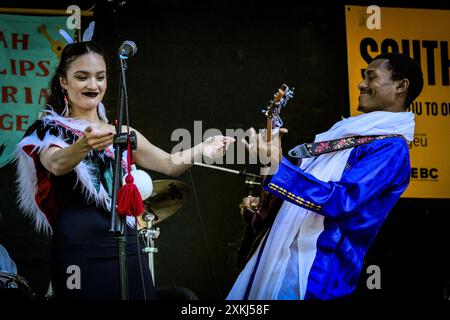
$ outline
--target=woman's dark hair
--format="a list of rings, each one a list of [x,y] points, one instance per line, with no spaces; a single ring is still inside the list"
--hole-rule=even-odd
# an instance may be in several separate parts
[[[50,93],[47,97],[46,102],[56,113],[61,114],[64,108],[64,96],[63,89],[60,83],[60,77],[66,77],[67,72],[72,62],[82,55],[93,52],[101,55],[106,62],[105,54],[103,50],[100,45],[92,41],[85,42],[80,42],[69,44],[65,46],[62,52],[59,64],[51,80],[49,85],[50,89]]]
[[[424,83],[422,71],[420,65],[414,60],[405,54],[397,53],[391,52],[393,53],[384,53],[377,56],[372,60],[384,59],[388,60],[387,68],[392,71],[392,80],[396,81],[398,80],[409,79],[409,85],[404,107],[405,111],[409,107],[412,102],[418,97],[422,90]]]

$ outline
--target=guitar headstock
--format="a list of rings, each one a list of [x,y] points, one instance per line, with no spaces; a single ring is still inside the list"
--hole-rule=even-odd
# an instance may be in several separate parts
[[[274,98],[270,102],[267,108],[263,112],[266,117],[266,123],[271,123],[270,128],[266,124],[266,129],[271,129],[280,128],[283,123],[280,117],[281,108],[285,106],[289,100],[293,97],[294,92],[294,88],[290,89],[286,84],[282,84],[282,85],[274,95]]]

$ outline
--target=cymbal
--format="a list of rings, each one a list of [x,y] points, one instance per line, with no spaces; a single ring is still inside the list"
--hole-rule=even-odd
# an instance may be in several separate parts
[[[183,182],[175,180],[155,180],[153,183],[153,193],[144,203],[145,210],[144,214],[138,217],[139,223],[138,229],[144,228],[147,224],[144,220],[144,216],[149,213],[154,213],[155,217],[152,224],[154,225],[166,219],[178,211],[186,202],[189,196],[189,187]]]

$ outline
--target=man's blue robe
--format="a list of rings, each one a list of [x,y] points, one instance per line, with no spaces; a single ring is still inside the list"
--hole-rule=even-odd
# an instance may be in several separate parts
[[[317,240],[315,257],[307,279],[307,285],[304,299],[331,299],[351,294],[356,287],[366,253],[391,209],[409,184],[410,172],[409,149],[403,138],[388,138],[353,148],[341,177],[340,181],[323,182],[283,158],[276,174],[266,180],[264,189],[283,199],[324,216],[324,228]],[[298,258],[295,240],[291,247],[291,258],[283,280],[283,285],[278,295],[278,299],[299,299],[298,284]]]

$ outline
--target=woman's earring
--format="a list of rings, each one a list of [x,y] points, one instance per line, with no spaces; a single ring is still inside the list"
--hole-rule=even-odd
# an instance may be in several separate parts
[[[107,123],[108,123],[108,118],[106,117],[106,113],[105,106],[102,101],[98,104],[97,111],[98,117],[103,121]]]
[[[61,115],[64,117],[69,117],[69,104],[68,100],[67,93],[63,88],[62,91],[64,95],[64,104],[65,106]]]
[[[108,123],[108,120],[106,115],[106,111],[103,103],[101,102],[100,102],[97,109],[97,112],[100,119],[101,120],[107,123]]]

